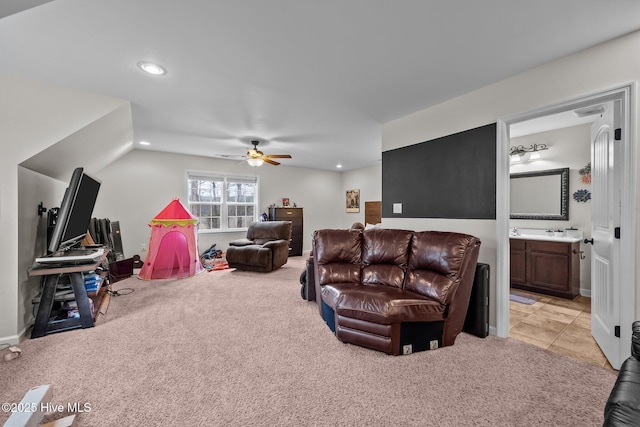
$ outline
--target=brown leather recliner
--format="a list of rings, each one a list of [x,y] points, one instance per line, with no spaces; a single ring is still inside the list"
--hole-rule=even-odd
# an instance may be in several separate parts
[[[264,222],[253,222],[249,225],[246,238],[241,239],[230,242],[226,254],[226,259],[230,267],[244,270],[262,272],[269,272],[277,269],[286,264],[288,259],[292,225],[290,221],[266,221]]]

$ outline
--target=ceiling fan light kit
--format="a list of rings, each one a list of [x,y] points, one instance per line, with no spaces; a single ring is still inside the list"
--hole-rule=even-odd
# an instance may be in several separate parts
[[[265,155],[262,151],[258,150],[259,141],[254,140],[250,142],[253,144],[253,148],[249,149],[247,152],[247,162],[250,166],[254,167],[258,167],[265,163],[278,166],[280,163],[271,159],[276,158],[291,158],[291,156],[287,154],[281,155]]]
[[[248,164],[253,167],[257,167],[261,166],[264,162],[264,160],[260,158],[248,158],[247,161]]]

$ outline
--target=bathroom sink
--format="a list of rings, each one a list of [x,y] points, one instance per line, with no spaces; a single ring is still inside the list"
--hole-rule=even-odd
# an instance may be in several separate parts
[[[542,229],[530,229],[522,228],[524,229],[510,230],[509,237],[513,239],[534,240],[548,241],[565,242],[569,242],[571,243],[583,241],[583,236],[581,231],[574,229],[568,229],[564,232],[557,232],[552,235],[549,231]],[[570,231],[575,235],[569,236],[566,235]]]

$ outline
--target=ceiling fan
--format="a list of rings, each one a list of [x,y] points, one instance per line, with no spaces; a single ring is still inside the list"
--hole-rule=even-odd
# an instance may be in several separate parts
[[[272,165],[279,165],[280,163],[270,159],[281,158],[291,158],[291,155],[287,154],[279,155],[265,155],[262,151],[258,150],[259,141],[254,140],[250,142],[253,144],[253,148],[249,149],[247,152],[247,163],[253,167],[257,167],[261,166],[265,162]]]

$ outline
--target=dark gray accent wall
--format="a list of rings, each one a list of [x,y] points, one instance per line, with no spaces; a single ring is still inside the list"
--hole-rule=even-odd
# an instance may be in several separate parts
[[[451,135],[382,153],[382,217],[419,218],[482,219],[496,219],[496,124],[494,123]],[[393,213],[393,203],[402,203],[402,213]]]

